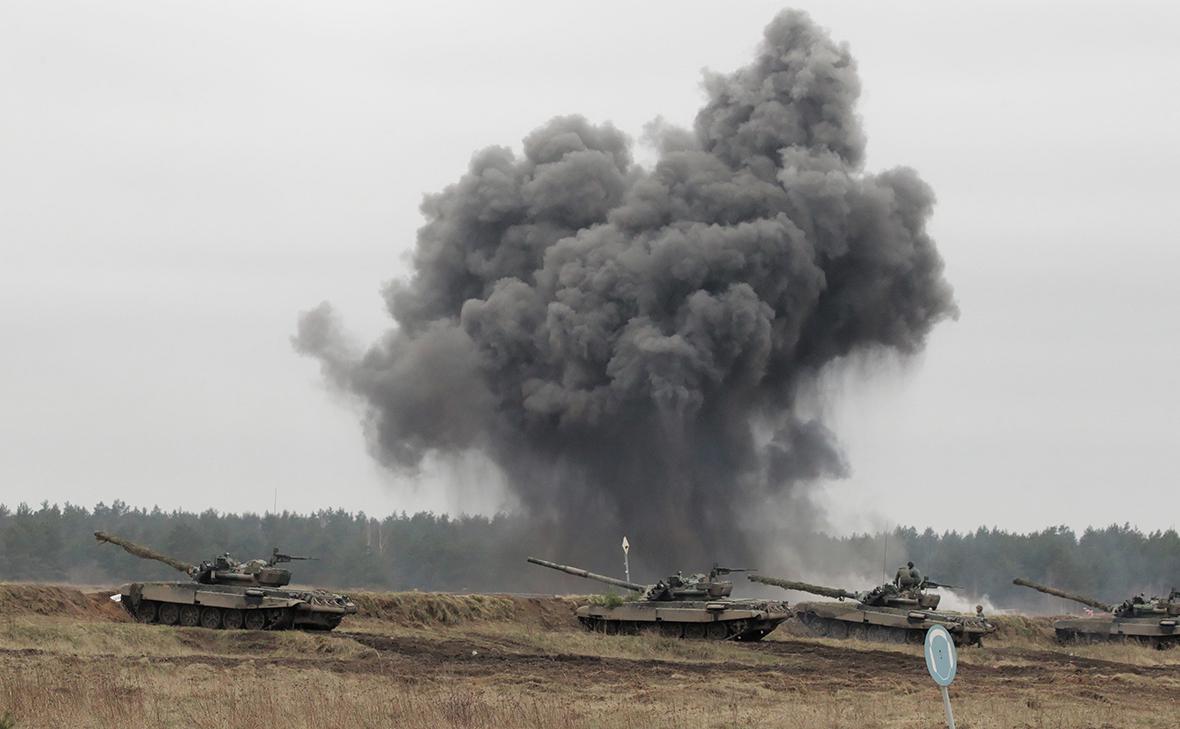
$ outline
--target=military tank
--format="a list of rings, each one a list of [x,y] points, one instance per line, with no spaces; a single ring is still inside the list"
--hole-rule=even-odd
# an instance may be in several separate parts
[[[128,613],[139,622],[217,629],[278,630],[285,629],[330,630],[338,626],[344,616],[358,612],[356,605],[345,596],[321,590],[289,587],[291,572],[278,565],[309,558],[280,553],[276,547],[270,558],[238,562],[226,554],[196,565],[177,560],[135,543],[104,532],[95,532],[96,541],[117,545],[136,557],[158,561],[186,574],[191,579],[186,582],[134,582],[121,586],[116,598]]]
[[[1177,627],[1180,620],[1180,591],[1173,589],[1167,597],[1146,597],[1142,594],[1128,599],[1116,606],[1080,595],[1018,578],[1013,580],[1014,584],[1075,602],[1109,615],[1058,620],[1053,624],[1056,636],[1059,642],[1092,642],[1112,640],[1137,640],[1160,648],[1174,646],[1180,635]]]
[[[855,592],[796,581],[755,575],[748,577],[751,581],[832,598],[838,602],[798,602],[794,607],[796,618],[816,636],[842,639],[853,638],[876,641],[922,643],[927,630],[934,625],[941,625],[947,629],[956,645],[981,645],[983,636],[995,631],[997,627],[983,616],[981,607],[977,607],[975,615],[937,611],[941,595],[927,592],[928,588],[949,587],[924,578],[901,579],[902,567],[898,580],[880,585],[870,590]]]
[[[747,570],[714,566],[708,574],[672,575],[652,585],[639,584],[540,559],[529,557],[527,562],[613,586],[638,594],[635,600],[604,601],[579,607],[575,613],[582,625],[592,631],[610,634],[632,634],[649,631],[670,637],[715,640],[758,641],[793,615],[786,602],[731,598],[733,583],[720,579],[726,575]]]

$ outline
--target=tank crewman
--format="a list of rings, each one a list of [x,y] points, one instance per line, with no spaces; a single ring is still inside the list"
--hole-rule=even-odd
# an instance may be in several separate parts
[[[909,561],[905,566],[898,568],[895,580],[895,584],[898,588],[903,589],[918,588],[922,583],[922,576],[919,570],[915,569],[913,561]]]
[[[898,588],[906,588],[910,586],[909,567],[903,566],[898,568],[895,578],[894,583]]]
[[[923,584],[924,578],[918,569],[914,567],[914,563],[911,561],[906,563],[909,570],[909,576],[914,586],[919,587]]]

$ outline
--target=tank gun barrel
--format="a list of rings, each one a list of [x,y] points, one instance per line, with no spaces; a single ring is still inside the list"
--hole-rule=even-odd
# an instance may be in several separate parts
[[[573,575],[615,586],[637,592],[646,592],[647,586],[590,572],[582,569],[531,557],[526,559],[530,563],[567,573]]]
[[[280,552],[276,546],[272,551],[272,556],[269,562],[270,566],[293,561],[316,561],[319,559],[315,557],[293,555]]]
[[[856,594],[842,589],[826,587],[802,582],[758,575],[752,575],[747,578],[755,582],[780,587],[784,589],[800,591],[837,599],[856,599]]]
[[[927,579],[922,580],[922,588],[933,588],[956,589],[962,589],[958,586]]]
[[[757,571],[756,568],[739,568],[725,567],[715,564],[714,565],[711,571],[717,575],[722,576],[728,575],[733,573]]]
[[[1059,597],[1086,605],[1105,612],[1113,612],[1112,606],[1090,598],[1032,582],[1021,578],[1017,578],[1013,580],[1013,584],[1030,588],[1043,593]]]
[[[136,557],[158,561],[163,563],[179,571],[191,576],[197,572],[197,566],[180,561],[162,554],[142,545],[102,531],[98,531],[93,534],[97,541],[110,543],[121,547],[126,551]]]

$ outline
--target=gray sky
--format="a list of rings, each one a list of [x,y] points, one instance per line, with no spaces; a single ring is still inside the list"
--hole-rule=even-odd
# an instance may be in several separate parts
[[[512,145],[552,115],[574,112],[615,124],[635,138],[655,115],[687,126],[701,103],[700,69],[730,70],[747,62],[764,26],[783,5],[764,2],[405,4],[382,2],[46,2],[7,0],[0,16],[0,502],[124,500],[137,505],[263,511],[279,489],[279,508],[339,507],[379,514],[394,510],[495,510],[504,499],[480,463],[459,469],[432,468],[418,482],[382,473],[366,454],[355,414],[325,391],[313,361],[296,357],[289,342],[298,312],[330,299],[358,338],[368,341],[388,325],[377,288],[406,271],[422,194],[457,180],[474,150],[490,144]],[[1170,3],[991,2],[980,3],[795,2],[850,47],[859,64],[870,171],[904,163],[917,169],[939,196],[932,224],[963,314],[958,321],[940,325],[919,360],[833,372],[814,397],[845,445],[854,476],[823,489],[834,529],[845,531],[902,523],[964,529],[984,524],[1016,529],[1129,521],[1148,529],[1173,527],[1180,502],[1180,319],[1175,174],[1180,165],[1180,12]]]

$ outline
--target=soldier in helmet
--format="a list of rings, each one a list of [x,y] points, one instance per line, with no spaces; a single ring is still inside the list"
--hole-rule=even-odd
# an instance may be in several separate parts
[[[895,579],[895,585],[901,589],[908,589],[920,587],[922,583],[923,579],[920,571],[916,569],[913,562],[909,560],[904,567],[899,567]]]

